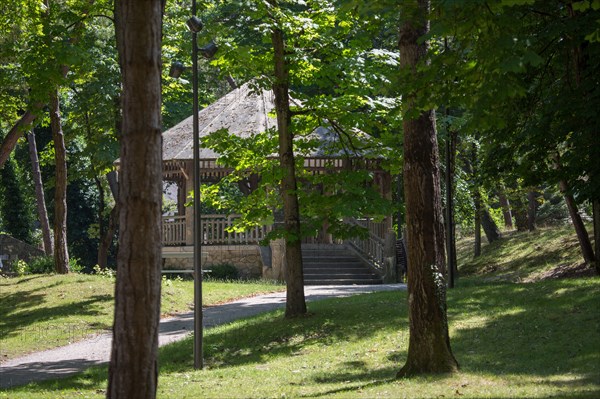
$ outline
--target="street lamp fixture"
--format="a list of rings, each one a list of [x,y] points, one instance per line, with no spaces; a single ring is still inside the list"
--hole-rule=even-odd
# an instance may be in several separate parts
[[[213,42],[212,42],[207,45],[198,49],[198,50],[202,55],[205,59],[210,59],[215,55],[218,50],[218,49],[217,45]]]
[[[171,64],[169,72],[169,76],[172,78],[178,79],[181,75],[185,68],[184,64],[178,61],[175,61],[171,63]]]
[[[202,30],[203,26],[203,25],[200,19],[194,15],[186,21],[186,23],[191,32],[196,33],[200,32]]]
[[[198,115],[199,111],[198,96],[198,51],[206,58],[212,58],[218,49],[213,41],[201,49],[197,48],[197,34],[204,27],[201,21],[196,15],[196,0],[192,0],[192,17],[185,22],[192,33],[192,58],[193,116],[193,189],[194,193],[193,208],[193,227],[194,299],[194,369],[203,369],[203,324],[202,301],[202,285],[201,242],[202,232],[200,212],[200,191],[199,124]],[[186,67],[180,62],[173,62],[169,72],[169,76],[178,78]]]

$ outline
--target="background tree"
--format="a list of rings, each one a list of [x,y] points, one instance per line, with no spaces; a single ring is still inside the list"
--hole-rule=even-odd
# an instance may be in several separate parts
[[[423,111],[419,104],[419,93],[414,89],[403,96],[404,108],[404,194],[406,202],[407,235],[409,263],[408,280],[410,335],[407,361],[396,376],[401,377],[423,373],[456,371],[458,366],[450,347],[446,310],[446,296],[444,238],[441,207],[439,164],[434,111]],[[404,76],[417,75],[420,68],[427,63],[429,44],[425,38],[429,31],[430,1],[418,0],[403,3],[401,10],[401,20],[399,34],[400,64]]]
[[[107,396],[113,398],[152,398],[156,396],[158,373],[158,331],[160,318],[161,254],[162,156],[161,117],[161,47],[163,2],[157,0],[150,2],[143,0],[118,0],[115,5],[117,47],[122,74],[122,106],[121,167],[119,192],[120,230],[112,348]]]

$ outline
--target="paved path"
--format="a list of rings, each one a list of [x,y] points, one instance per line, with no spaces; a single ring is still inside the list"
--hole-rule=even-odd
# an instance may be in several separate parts
[[[35,381],[62,378],[78,373],[89,367],[109,362],[112,335],[107,332],[67,346],[32,354],[0,363],[0,389],[23,385]],[[203,311],[204,328],[208,328],[283,307],[285,303],[285,292],[280,292],[240,300],[217,306],[206,307]],[[311,301],[335,297],[341,297],[364,293],[379,291],[401,290],[406,288],[404,284],[390,284],[386,285],[354,286],[305,286],[305,294],[307,301]],[[159,342],[161,346],[184,338],[193,332],[193,312],[161,320]]]

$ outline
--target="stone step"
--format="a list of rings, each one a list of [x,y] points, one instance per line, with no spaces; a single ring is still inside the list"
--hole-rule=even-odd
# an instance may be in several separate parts
[[[305,285],[355,285],[368,285],[383,284],[381,279],[375,280],[377,279],[316,279],[314,280],[305,280]]]
[[[369,273],[321,273],[317,274],[305,273],[304,276],[305,281],[310,280],[336,279],[361,279],[359,280],[376,279],[374,280],[380,279],[379,277]]]
[[[373,284],[382,284],[382,279],[368,267],[350,250],[346,248],[333,245],[327,246],[315,246],[307,248],[303,247],[302,252],[305,285],[350,285]]]

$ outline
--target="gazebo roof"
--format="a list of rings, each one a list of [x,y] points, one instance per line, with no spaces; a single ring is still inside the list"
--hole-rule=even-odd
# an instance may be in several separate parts
[[[200,138],[222,129],[227,129],[229,133],[241,137],[248,137],[276,127],[274,96],[273,91],[256,88],[249,82],[234,90],[202,110],[198,114]],[[321,143],[320,147],[303,154],[305,167],[314,172],[343,168],[360,160],[362,167],[371,170],[381,170],[380,158],[373,155],[373,151],[362,151],[353,150],[344,152],[333,149],[338,138],[332,128],[318,127],[307,138],[315,138]],[[193,115],[163,133],[163,147],[164,177],[168,179],[180,178],[184,170],[193,160]],[[200,147],[200,170],[205,180],[217,180],[229,173],[229,169],[217,163],[219,156],[214,150]],[[363,132],[352,132],[356,139],[363,144],[370,141],[371,137]]]
[[[240,87],[232,91],[207,107],[198,112],[199,128],[199,136],[203,137],[222,129],[227,129],[229,133],[241,137],[248,137],[254,133],[259,133],[276,127],[276,119],[269,114],[274,110],[274,96],[272,91],[258,89],[254,91],[248,82]],[[193,117],[192,115],[175,126],[163,132],[163,157],[165,161],[189,160],[193,159]],[[216,159],[220,156],[213,150],[200,147],[200,159]]]

